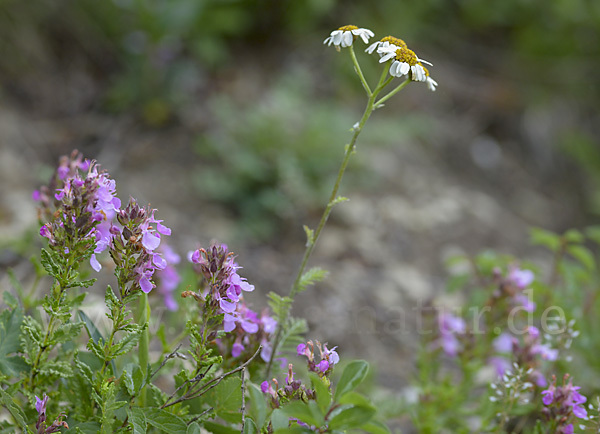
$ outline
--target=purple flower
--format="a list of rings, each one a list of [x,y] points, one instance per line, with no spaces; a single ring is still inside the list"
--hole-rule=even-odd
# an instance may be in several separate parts
[[[552,412],[548,409],[544,409],[544,414],[550,418],[554,418],[557,425],[557,432],[572,432],[573,428],[571,422],[574,418],[587,419],[587,412],[583,405],[588,399],[577,391],[581,388],[573,386],[568,374],[564,374],[562,386],[556,386],[556,377],[553,376],[552,384],[545,390],[541,392],[543,396],[542,403],[548,407],[552,407]]]
[[[35,406],[36,410],[40,416],[46,414],[46,406],[49,398],[44,392],[43,399],[40,399],[37,395],[35,396],[36,400],[36,402]]]
[[[318,369],[323,373],[324,373],[329,369],[330,365],[328,361],[326,360],[322,360],[318,365]]]
[[[462,344],[456,336],[458,334],[464,334],[466,330],[466,324],[463,319],[448,312],[441,311],[438,317],[438,321],[440,336],[438,340],[437,345],[443,349],[444,353],[450,357],[456,357],[462,348]]]
[[[508,277],[510,281],[520,289],[524,289],[528,286],[534,281],[535,277],[534,273],[529,270],[521,270],[519,267],[515,266],[510,269]]]
[[[232,349],[232,356],[235,357],[239,357],[244,349],[245,349],[243,345],[241,344],[241,340],[234,342]]]
[[[508,333],[504,332],[497,337],[493,342],[494,349],[500,353],[508,353],[513,351],[514,338]]]

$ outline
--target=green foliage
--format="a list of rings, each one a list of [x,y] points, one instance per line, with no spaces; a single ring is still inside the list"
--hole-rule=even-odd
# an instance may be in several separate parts
[[[23,320],[23,312],[20,308],[4,309],[0,314],[0,374],[7,376],[19,376],[19,373],[24,371],[28,368],[22,357],[15,354],[20,351],[21,347],[20,339],[21,327]]]
[[[321,281],[325,279],[329,271],[323,269],[319,267],[313,267],[304,273],[301,277],[298,287],[298,292],[301,292],[305,290],[316,283]]]
[[[364,381],[368,373],[368,363],[362,360],[353,360],[345,368],[339,381],[338,382],[335,393],[335,399],[338,400],[344,396],[347,393],[355,389],[358,385]]]

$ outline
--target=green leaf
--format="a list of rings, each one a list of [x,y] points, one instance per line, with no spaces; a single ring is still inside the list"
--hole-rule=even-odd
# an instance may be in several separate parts
[[[259,431],[254,421],[250,417],[246,417],[244,424],[243,430],[243,434],[259,434]]]
[[[600,244],[600,225],[596,225],[594,226],[590,226],[585,229],[585,233],[589,239],[593,241],[598,244]]]
[[[121,355],[128,353],[138,342],[140,338],[141,332],[129,332],[117,343],[110,349],[110,354],[111,358],[115,358]]]
[[[46,375],[55,375],[61,378],[70,378],[73,374],[72,368],[68,362],[62,361],[53,360],[51,361],[47,361],[39,367],[39,373]]]
[[[215,434],[240,434],[240,430],[239,429],[235,429],[225,426],[212,422],[206,421],[208,422],[204,422],[204,428],[209,432]]]
[[[241,421],[241,415],[240,410],[242,401],[241,398],[241,379],[238,377],[227,377],[220,384],[208,392],[205,396],[204,401],[213,408],[219,417],[229,422],[237,423]]]
[[[5,304],[9,306],[13,310],[17,308],[19,303],[17,299],[10,291],[6,290],[3,294],[3,300]],[[20,293],[22,294],[23,290],[21,285],[14,275],[14,271],[13,273],[10,269],[8,273],[9,275],[9,279],[13,287],[19,288]]]
[[[555,252],[560,248],[561,242],[560,236],[552,232],[539,228],[530,228],[530,239],[532,244],[545,246],[545,247],[554,252]]]
[[[357,406],[350,404],[344,404],[334,410],[330,414],[328,425],[330,429],[341,429],[339,430],[347,429],[363,425],[370,421],[376,412],[376,410],[372,407]]]
[[[335,393],[335,399],[336,401],[348,392],[352,391],[355,388],[364,380],[368,372],[369,366],[367,362],[363,360],[353,360],[345,368],[337,385]]]
[[[299,282],[298,288],[298,292],[301,292],[305,290],[310,286],[317,282],[321,281],[328,275],[328,271],[318,267],[314,267],[303,273],[303,274]]]
[[[27,368],[22,358],[18,356],[8,356],[21,350],[21,326],[23,322],[23,310],[19,308],[15,309],[5,309],[0,314],[0,373],[10,377],[17,377],[19,373]]]
[[[128,419],[131,424],[133,428],[133,434],[146,434],[147,430],[147,422],[145,414],[144,409],[138,407],[134,407],[127,410]]]
[[[10,395],[0,387],[0,403],[7,409],[14,419],[24,432],[26,432],[25,416],[19,405],[14,402],[12,396]]]
[[[360,406],[364,406],[368,407],[373,405],[368,398],[361,394],[354,391],[352,391],[345,394],[337,401],[341,404],[351,404]]]
[[[383,423],[379,421],[373,421],[373,420],[361,426],[360,429],[372,434],[390,434],[391,432],[389,428]]]
[[[305,340],[303,335],[308,331],[308,328],[306,320],[302,318],[288,318],[283,328],[278,349],[283,352],[295,352],[298,344],[303,343]]]
[[[575,229],[569,229],[563,236],[563,237],[567,242],[571,243],[575,243],[579,244],[584,242],[584,238],[583,234],[579,231]]]
[[[78,313],[79,318],[83,323],[90,338],[97,344],[101,338],[104,343],[106,341],[98,329],[90,318],[81,310],[77,310],[77,315]]]
[[[289,417],[280,409],[275,409],[271,415],[271,422],[273,430],[276,431],[282,429],[287,429],[289,425]]]
[[[325,414],[331,403],[331,398],[332,398],[329,386],[324,379],[320,378],[317,374],[311,372],[309,375],[313,389],[315,390],[316,396],[316,401],[321,411]]]
[[[310,245],[314,243],[314,230],[310,229],[307,225],[304,225],[303,228],[307,237],[307,241],[306,246]]]
[[[200,434],[202,433],[200,425],[196,422],[194,422],[189,425],[188,425],[187,429],[186,434]]]
[[[566,250],[571,255],[581,263],[585,267],[590,271],[594,270],[596,266],[596,263],[594,255],[587,247],[580,245],[569,245]]]
[[[74,361],[75,365],[78,369],[81,374],[91,386],[93,383],[93,376],[92,369],[85,363],[79,358],[79,353],[76,353],[74,357]]]
[[[92,278],[94,279],[90,279],[81,281],[77,281],[72,284],[73,287],[80,287],[87,288],[92,286],[97,280],[98,279]]]
[[[261,428],[265,425],[266,418],[267,414],[267,404],[264,396],[262,392],[258,386],[252,383],[248,383],[247,386],[250,396],[250,409],[251,413],[256,421],[256,425]]]
[[[311,400],[306,403],[302,401],[293,401],[280,408],[286,416],[295,418],[303,422],[320,428],[325,423],[324,416],[316,402]]]
[[[60,271],[59,267],[52,255],[48,250],[42,248],[41,253],[41,263],[46,271],[50,276],[57,277]]]
[[[52,339],[55,344],[63,343],[72,341],[79,336],[81,329],[83,325],[83,322],[79,322],[75,323],[68,323],[62,324],[53,332]]]
[[[128,363],[123,369],[122,379],[129,394],[133,396],[136,395],[143,385],[144,375],[139,365],[132,363]]]
[[[349,200],[347,197],[339,196],[335,198],[334,201],[332,201],[331,205],[333,206],[346,201],[350,201]]]
[[[187,425],[181,418],[165,410],[158,408],[144,408],[143,411],[145,415],[147,423],[168,433],[181,433],[185,434],[187,431]]]

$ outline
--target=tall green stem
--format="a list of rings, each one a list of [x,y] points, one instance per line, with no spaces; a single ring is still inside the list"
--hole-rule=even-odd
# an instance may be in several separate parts
[[[136,321],[139,324],[144,328],[141,334],[138,346],[138,353],[139,365],[145,379],[147,378],[149,358],[149,338],[148,325],[150,317],[150,307],[148,303],[148,295],[144,292],[140,297]],[[140,406],[144,407],[146,404],[146,389],[145,387],[140,390],[139,399]]]
[[[388,77],[387,68],[384,68],[376,88],[372,92],[365,79],[355,54],[352,45],[349,51],[357,74],[368,96],[368,100],[362,116],[360,120],[353,128],[353,134],[349,144],[346,145],[343,159],[327,204],[315,231],[310,234],[302,260],[295,279],[290,290],[290,298],[293,298],[300,290],[300,284],[309,260],[319,237],[327,222],[333,208],[340,200],[338,193],[343,176],[346,170],[351,157],[355,153],[357,140],[365,124],[375,109],[388,99],[405,87],[409,80],[402,83],[380,100],[376,101],[379,94],[391,81],[393,77]],[[267,366],[267,376],[269,375],[271,368],[282,334],[282,329],[287,318],[287,313],[285,317],[280,319],[274,341],[271,356]]]

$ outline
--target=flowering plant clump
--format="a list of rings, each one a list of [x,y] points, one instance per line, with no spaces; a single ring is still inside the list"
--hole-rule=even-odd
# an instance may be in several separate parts
[[[439,85],[430,76],[426,64],[403,40],[389,35],[367,47],[365,57],[381,70],[378,81],[366,78],[354,48],[359,39],[367,45],[375,33],[356,26],[344,26],[333,31],[324,43],[347,55],[368,98],[362,117],[354,123],[328,202],[315,228],[304,226],[307,241],[300,265],[287,294],[269,293],[264,304],[256,287],[243,277],[238,259],[225,243],[191,251],[185,264],[176,248],[165,243],[172,230],[158,218],[159,211],[130,198],[123,207],[114,178],[77,151],[60,159],[49,183],[32,194],[39,207],[39,233],[45,245],[34,265],[32,290],[24,290],[28,277],[10,273],[11,290],[4,290],[0,322],[0,428],[1,432],[156,433],[334,433],[349,432],[390,433],[411,423],[417,432],[555,432],[570,433],[582,428],[598,431],[598,406],[583,407],[587,399],[565,372],[576,370],[587,377],[585,394],[599,403],[596,355],[600,349],[596,312],[600,309],[598,264],[590,243],[600,244],[600,227],[560,235],[539,229],[532,230],[532,241],[553,253],[550,268],[487,252],[477,256],[459,255],[448,260],[450,275],[448,290],[456,293],[454,311],[444,310],[444,297],[430,299],[416,317],[430,319],[429,329],[414,329],[424,340],[416,354],[413,386],[390,391],[368,384],[369,364],[362,360],[341,360],[337,347],[306,339],[307,321],[291,316],[295,297],[327,276],[321,267],[308,267],[314,248],[335,206],[347,200],[337,194],[350,159],[356,153],[358,138],[371,115],[411,82],[425,83],[431,91]],[[99,309],[88,292],[104,295],[104,305]],[[90,274],[113,280],[102,289]],[[399,353],[412,355],[412,348],[399,343]],[[561,387],[556,384],[556,376],[564,375]]]

